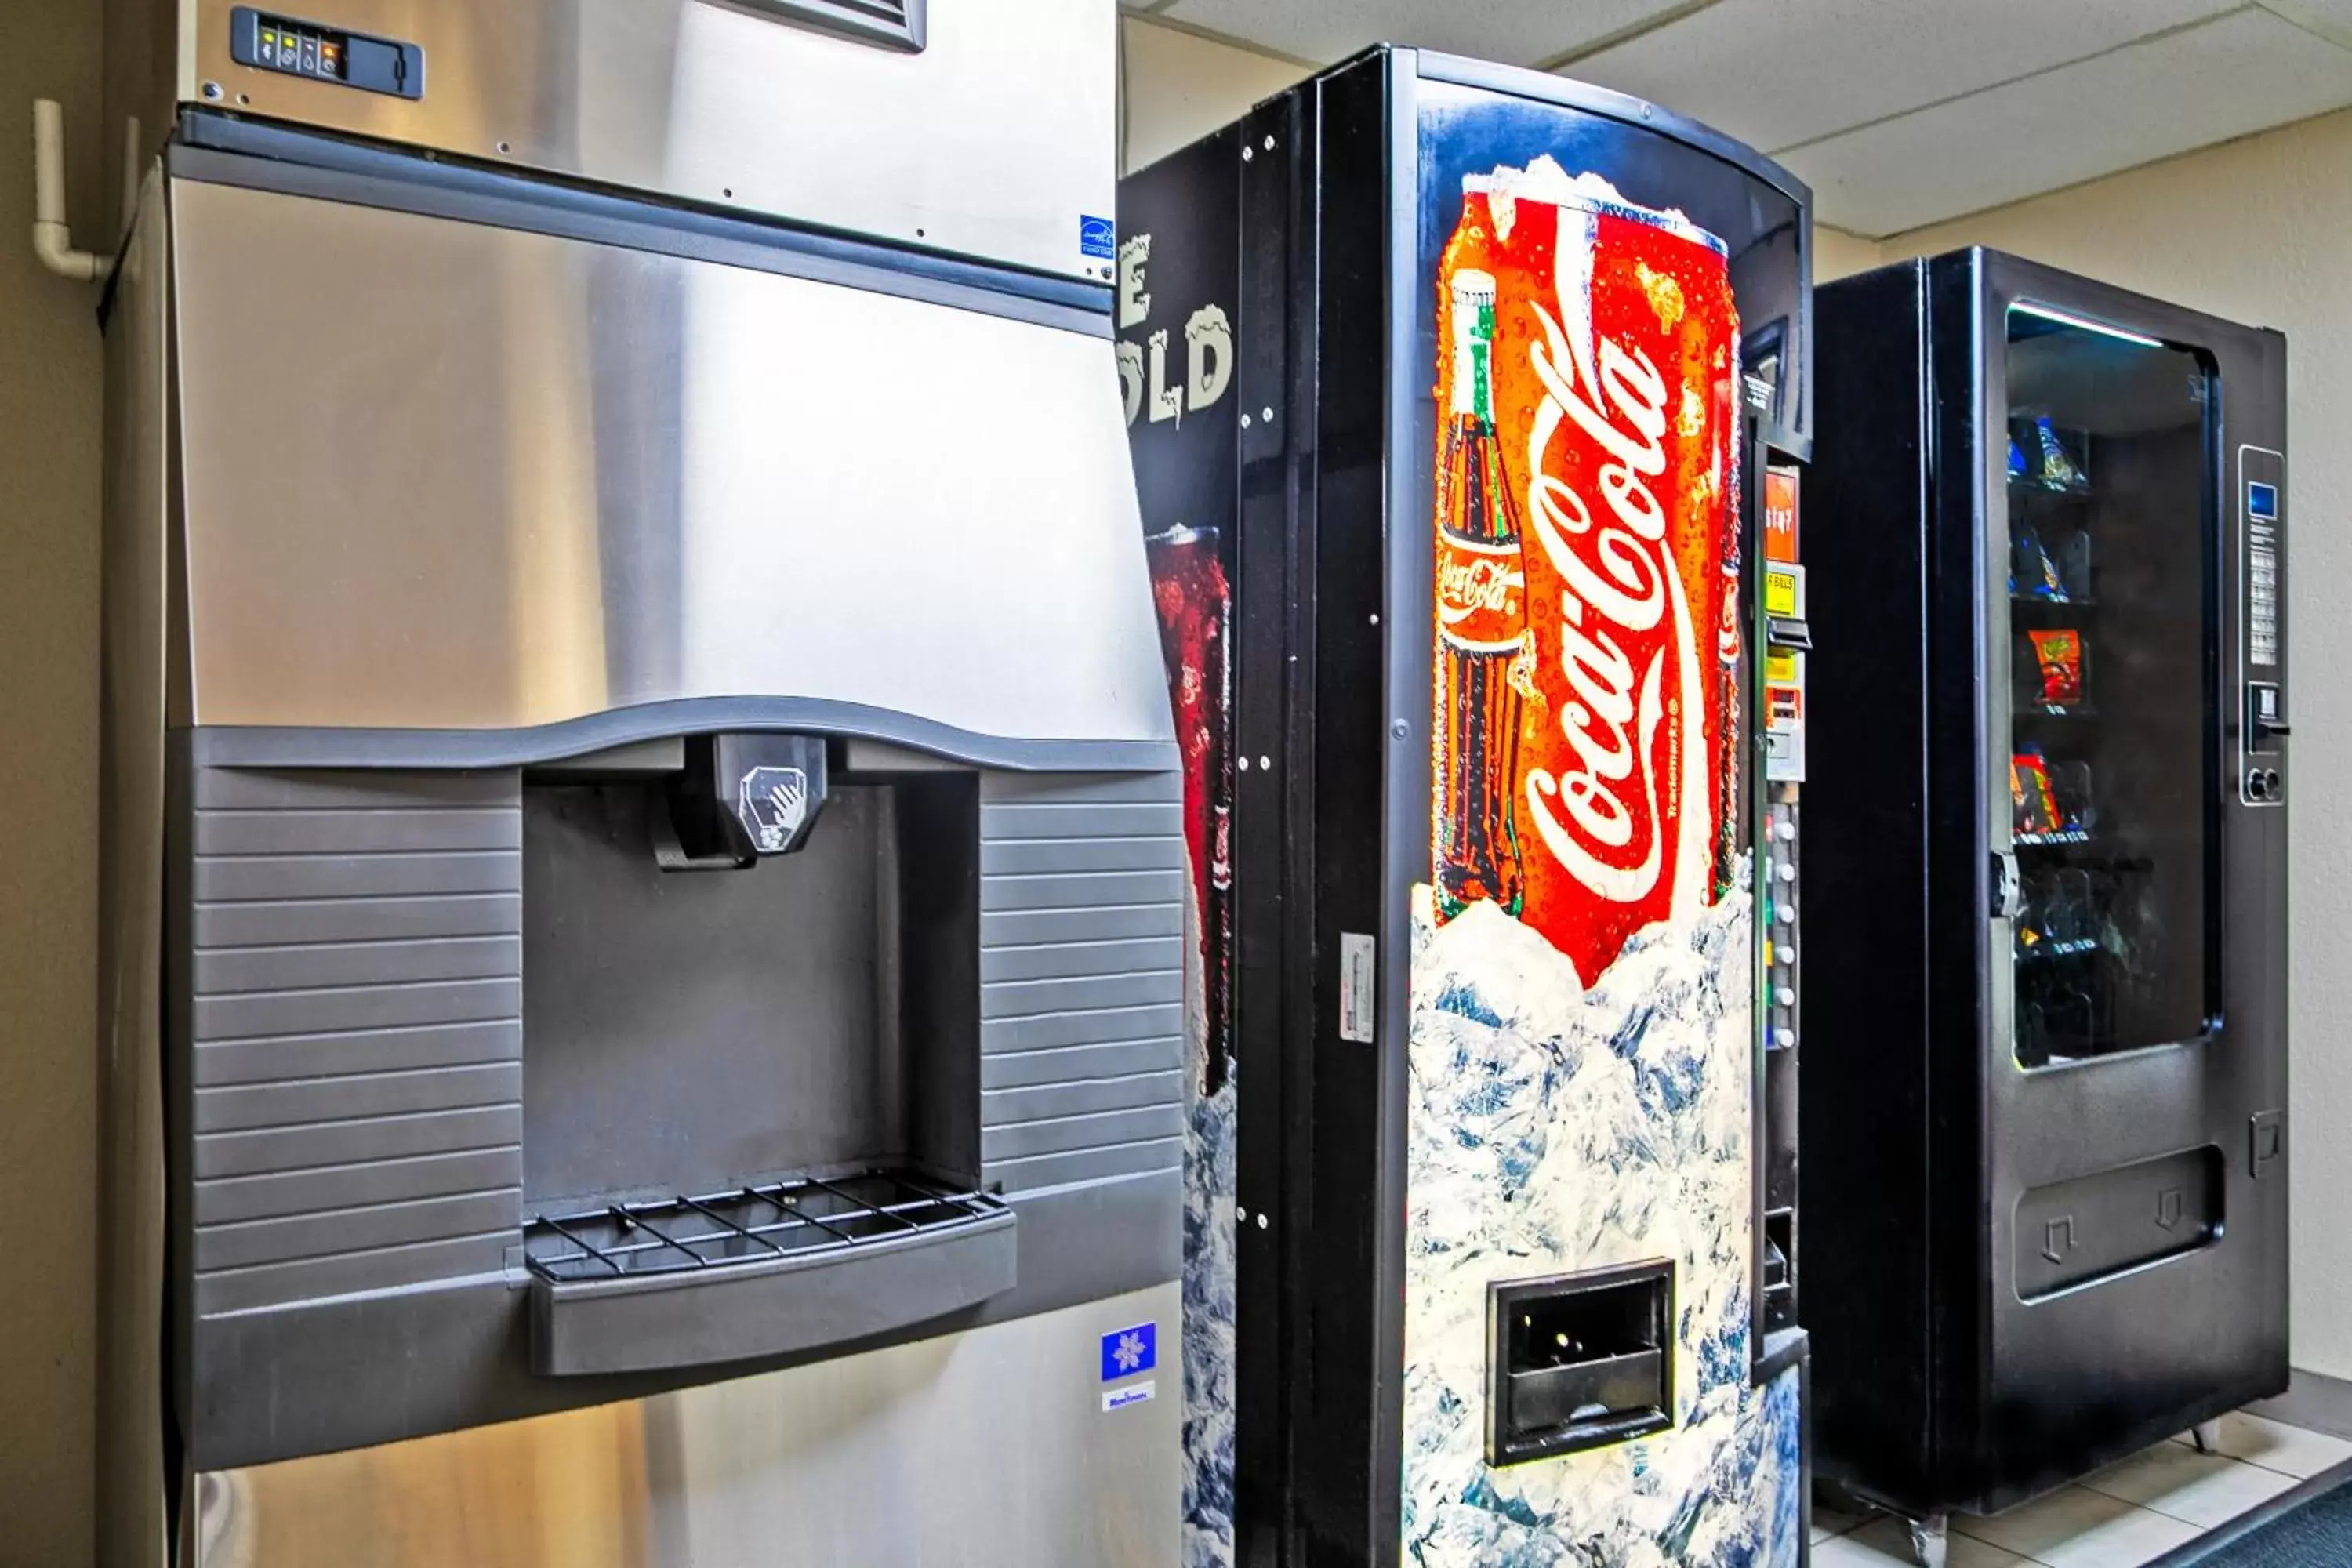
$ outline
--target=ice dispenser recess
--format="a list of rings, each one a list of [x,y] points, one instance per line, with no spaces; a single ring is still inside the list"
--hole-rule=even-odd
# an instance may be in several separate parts
[[[1014,1285],[1014,1214],[979,1184],[978,780],[971,769],[853,772],[831,768],[822,737],[723,734],[687,737],[681,747],[526,772],[523,779],[525,1229],[521,1261],[531,1280],[533,1370],[551,1375],[644,1371],[791,1353],[851,1342],[973,1307]]]
[[[1664,1259],[1612,1268],[1493,1284],[1489,1290],[1488,1463],[1512,1465],[1627,1440],[1673,1426],[1674,1265]]]

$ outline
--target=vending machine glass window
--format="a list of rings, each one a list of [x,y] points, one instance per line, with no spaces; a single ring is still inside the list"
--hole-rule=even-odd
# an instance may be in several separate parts
[[[2016,1058],[2023,1067],[2041,1067],[2199,1038],[2214,1012],[2216,797],[2208,693],[2214,689],[2212,375],[2197,354],[2135,333],[2020,302],[2006,313],[2008,586],[2011,731],[2007,773]]]

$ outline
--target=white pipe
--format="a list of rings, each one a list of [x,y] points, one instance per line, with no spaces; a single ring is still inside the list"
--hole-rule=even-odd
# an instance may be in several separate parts
[[[65,216],[63,130],[60,106],[54,100],[39,99],[34,102],[34,151],[36,165],[36,213],[33,227],[33,248],[43,264],[56,274],[79,281],[93,281],[103,276],[104,263],[97,254],[74,248]]]
[[[120,234],[126,239],[134,226],[141,198],[142,169],[141,125],[136,116],[126,119],[121,174]]]

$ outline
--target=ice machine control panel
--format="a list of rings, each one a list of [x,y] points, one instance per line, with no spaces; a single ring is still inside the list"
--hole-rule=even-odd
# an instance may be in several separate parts
[[[2290,731],[2283,658],[2284,481],[2283,455],[2275,451],[2249,446],[2239,449],[2240,593],[2242,625],[2240,647],[2240,795],[2247,805],[2274,805],[2285,801],[2284,738]]]
[[[230,13],[232,58],[240,65],[411,100],[422,99],[425,78],[424,52],[418,45],[351,33],[237,5]]]

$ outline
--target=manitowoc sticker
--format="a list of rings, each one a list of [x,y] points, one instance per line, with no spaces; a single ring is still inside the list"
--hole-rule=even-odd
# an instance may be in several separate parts
[[[1101,1395],[1101,1409],[1107,1413],[1150,1401],[1156,1396],[1156,1380],[1148,1379],[1139,1384],[1104,1391]]]
[[[1155,1369],[1157,1323],[1146,1322],[1100,1335],[1100,1381],[1109,1384]],[[1156,1394],[1155,1378],[1102,1390],[1101,1409],[1107,1413],[1152,1400]]]

